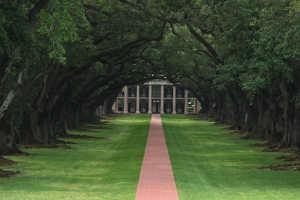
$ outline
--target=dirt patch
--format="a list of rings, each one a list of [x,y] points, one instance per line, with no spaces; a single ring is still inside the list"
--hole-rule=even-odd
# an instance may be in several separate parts
[[[230,134],[241,135],[245,133],[245,132],[241,130],[237,130],[229,133]],[[226,130],[231,130],[233,129],[227,128],[223,128]]]
[[[287,161],[289,161],[300,162],[300,155],[298,154],[294,155],[289,155],[277,157],[276,160]]]
[[[232,127],[227,124],[217,123],[213,124],[216,126],[220,126],[223,127],[222,130],[235,130],[237,129]]]
[[[269,144],[265,143],[259,144],[260,143],[256,143],[254,144],[250,144],[247,146],[254,147],[265,147]]]
[[[297,148],[292,148],[294,147],[288,148],[283,148],[277,145],[267,145],[269,146],[265,149],[263,150],[266,152],[279,152],[288,153],[292,154],[297,155],[297,154],[300,155],[300,150]]]
[[[276,170],[289,171],[287,170],[292,171],[300,171],[300,164],[286,164],[282,165],[275,165],[267,166],[259,168],[257,169],[270,170]]]

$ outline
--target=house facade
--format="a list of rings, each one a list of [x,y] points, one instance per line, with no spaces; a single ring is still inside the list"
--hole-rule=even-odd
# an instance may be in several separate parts
[[[118,99],[124,98],[124,108],[123,113],[158,113],[162,114],[166,113],[173,114],[189,114],[188,105],[189,99],[193,98],[188,91],[183,89],[174,87],[173,84],[166,80],[152,80],[154,81],[147,82],[141,85],[135,85],[125,86],[125,87],[122,93],[120,93],[114,105],[113,109],[118,112]],[[194,112],[198,112],[200,105],[196,98],[194,101]]]

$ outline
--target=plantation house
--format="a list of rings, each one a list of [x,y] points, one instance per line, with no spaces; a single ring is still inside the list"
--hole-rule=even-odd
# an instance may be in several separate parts
[[[180,88],[176,88],[173,84],[166,80],[153,80],[140,85],[135,85],[125,86],[122,93],[120,93],[114,104],[113,109],[118,113],[118,99],[124,99],[124,108],[123,113],[158,113],[162,114],[167,113],[177,114],[182,113],[187,114],[189,113],[188,109],[189,99],[193,98],[188,91]],[[194,99],[194,108],[193,112],[198,112],[200,105],[197,99]]]

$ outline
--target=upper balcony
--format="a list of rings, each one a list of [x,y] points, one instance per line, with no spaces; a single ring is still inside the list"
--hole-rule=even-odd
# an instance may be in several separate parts
[[[164,93],[163,97],[166,98],[173,98],[173,87],[171,87],[167,86],[169,87],[164,87],[164,89],[163,93]],[[152,98],[161,98],[161,88],[160,86],[156,86],[152,88]],[[147,87],[141,87],[139,92],[140,98],[148,98],[149,96],[149,88]],[[137,96],[137,88],[135,87],[129,87],[128,90],[127,97],[130,98],[136,98]],[[175,95],[176,98],[181,98],[181,99],[185,98],[185,92],[184,90],[180,88],[176,88]],[[120,92],[122,93],[119,93],[118,97],[124,97],[124,92]],[[188,96],[188,98],[194,98],[193,94],[189,93]]]
[[[159,92],[153,92],[152,94],[152,98],[160,98],[161,97],[161,93]]]

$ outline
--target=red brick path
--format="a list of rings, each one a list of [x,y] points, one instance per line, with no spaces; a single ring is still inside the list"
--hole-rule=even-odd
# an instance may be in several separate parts
[[[175,183],[171,165],[165,140],[160,115],[158,114],[153,114],[151,120],[148,138],[146,147],[141,171],[137,190],[135,200],[179,200],[178,195]]]

